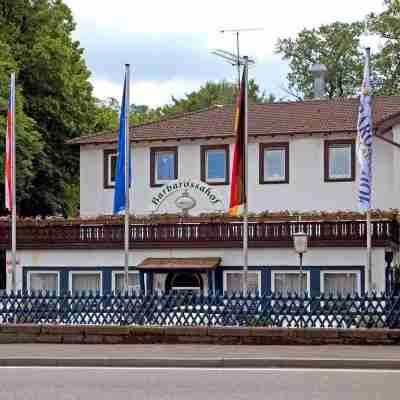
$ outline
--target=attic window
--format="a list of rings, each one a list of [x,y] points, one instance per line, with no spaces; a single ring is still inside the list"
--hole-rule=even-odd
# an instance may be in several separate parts
[[[201,146],[201,180],[209,184],[216,185],[225,185],[229,184],[229,146],[230,145],[226,144],[219,145]]]
[[[355,181],[355,145],[354,140],[335,140],[331,141],[325,141],[325,181],[327,182],[338,181],[336,182]]]
[[[103,156],[104,162],[103,160],[104,170],[104,188],[114,188],[115,184],[115,173],[117,157],[117,154],[115,150],[104,150]]]
[[[285,142],[286,143],[261,143],[260,146],[260,184],[264,184],[289,183],[289,143]]]
[[[158,148],[150,148],[150,178],[151,186],[160,186],[178,178],[178,154],[177,147],[162,147]]]

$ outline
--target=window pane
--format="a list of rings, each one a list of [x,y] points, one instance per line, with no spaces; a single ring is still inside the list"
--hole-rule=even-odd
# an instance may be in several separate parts
[[[110,182],[108,183],[115,183],[115,171],[116,167],[117,155],[116,154],[113,154],[109,155],[110,175]]]
[[[293,292],[299,293],[300,289],[300,284],[299,273],[274,273],[274,288],[275,292],[280,292],[286,295],[288,293],[295,293]],[[302,286],[304,291],[307,290],[307,276],[304,272],[302,275]]]
[[[357,274],[353,273],[324,273],[324,291],[327,293],[332,293],[344,295],[349,294],[353,294],[357,292]]]
[[[175,164],[175,153],[167,152],[160,152],[156,154],[156,181],[167,180],[171,180],[175,179],[175,170],[174,172]]]
[[[242,282],[243,277],[243,273],[239,272],[235,273],[231,272],[226,274],[226,286],[227,284],[226,290],[230,291],[231,290],[242,290],[243,287]],[[254,272],[248,272],[248,289],[253,290],[259,289],[258,284],[258,273]]]
[[[73,274],[72,277],[72,290],[75,291],[88,291],[90,290],[95,291],[100,290],[100,275],[98,274],[91,274],[87,273],[89,274]]]
[[[226,166],[226,154],[225,150],[221,149],[216,149],[214,150],[208,150],[206,153],[206,180],[221,180],[221,181],[225,180],[226,174],[225,168]]]
[[[268,181],[269,180],[285,180],[285,149],[264,149],[264,180]]]
[[[58,275],[54,273],[31,273],[30,276],[30,289],[33,290],[50,290],[52,291],[57,290],[57,281]]]
[[[128,289],[139,290],[140,290],[139,275],[138,273],[129,273],[128,276]],[[118,273],[116,274],[115,275],[115,288],[116,290],[120,290],[124,289],[124,273]]]
[[[331,146],[329,149],[329,176],[332,178],[351,178],[351,145],[344,145],[342,146]]]

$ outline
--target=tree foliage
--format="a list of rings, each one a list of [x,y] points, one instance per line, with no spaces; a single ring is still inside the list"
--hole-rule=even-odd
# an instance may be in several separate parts
[[[280,53],[289,64],[288,82],[290,92],[299,98],[309,98],[313,96],[313,83],[314,79],[309,68],[316,63],[324,64],[327,68],[326,87],[328,97],[346,96],[355,94],[362,75],[362,65],[363,59],[360,47],[360,36],[366,27],[362,22],[349,23],[336,22],[329,25],[323,25],[312,30],[305,29],[300,32],[295,39],[287,38],[279,39],[276,48],[276,52]]]
[[[30,195],[34,190],[34,184],[35,172],[34,167],[35,159],[42,156],[43,143],[42,136],[38,131],[35,121],[26,115],[24,111],[24,105],[21,87],[17,85],[16,94],[16,102],[15,106],[16,112],[16,129],[17,189],[19,201],[29,201]],[[0,82],[3,83],[0,87],[0,153],[4,155],[5,149],[5,135],[6,131],[8,94],[9,80],[11,71],[17,71],[17,65],[11,54],[10,48],[7,44],[0,40]],[[0,196],[0,211],[4,209],[4,173],[0,174],[0,185],[1,189]],[[4,172],[4,158],[0,157],[0,170]]]
[[[364,50],[360,45],[360,40],[363,35],[369,35],[375,37],[380,44],[373,52],[371,62],[374,91],[375,94],[392,95],[400,95],[400,0],[384,0],[384,10],[380,13],[372,13],[366,17],[364,21],[349,23],[341,23],[337,22],[310,30],[304,29],[294,38],[284,38],[277,40],[276,51],[289,63],[288,84],[288,91],[299,99],[312,97],[313,78],[309,70],[312,64],[317,63],[325,64],[328,70],[327,81],[327,97],[348,96],[357,94],[362,80],[362,75]]]
[[[18,71],[18,84],[21,89],[19,96],[23,104],[23,112],[34,124],[42,139],[43,148],[41,152],[32,158],[32,169],[24,172],[32,174],[32,186],[23,188],[17,195],[20,215],[46,215],[58,213],[66,214],[72,200],[68,194],[74,193],[76,203],[76,190],[70,189],[78,184],[79,159],[77,151],[66,144],[66,140],[92,130],[94,119],[94,100],[92,96],[92,88],[88,80],[89,73],[83,58],[83,51],[77,42],[72,40],[71,35],[75,27],[71,12],[61,0],[0,0],[0,37],[7,44]],[[6,85],[7,77],[1,77],[2,86]],[[17,157],[17,164],[25,162],[23,158]]]
[[[381,39],[381,45],[380,50],[373,59],[374,85],[376,94],[389,95],[400,95],[400,0],[390,0],[385,2],[386,8],[381,14],[370,14],[367,19],[369,31]]]

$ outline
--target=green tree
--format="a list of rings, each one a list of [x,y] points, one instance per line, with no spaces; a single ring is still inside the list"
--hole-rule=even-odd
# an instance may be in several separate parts
[[[289,38],[279,39],[276,46],[276,52],[282,55],[283,59],[288,61],[290,70],[287,77],[288,81],[288,91],[298,99],[309,98],[313,96],[313,78],[309,68],[316,63],[324,64],[327,68],[326,90],[329,98],[340,96],[354,95],[357,91],[361,82],[363,61],[363,54],[360,47],[360,37],[366,28],[364,22],[344,23],[336,22],[329,25],[323,25],[315,29],[305,29],[300,32],[295,39]]]
[[[16,172],[17,173],[16,188],[18,195],[17,199],[19,203],[22,201],[28,201],[34,189],[35,165],[35,159],[42,157],[43,142],[42,138],[37,129],[35,121],[28,117],[25,113],[23,109],[24,102],[21,87],[17,84],[16,93]],[[0,81],[2,84],[0,86],[0,154],[4,155],[5,149],[5,138],[7,118],[8,88],[10,73],[17,70],[17,65],[11,54],[10,48],[7,44],[0,40]],[[4,174],[0,173],[0,215],[5,214],[4,183]],[[4,157],[0,157],[0,171],[4,171]]]
[[[104,100],[96,99],[95,110],[95,119],[93,127],[93,132],[98,133],[98,132],[115,130],[118,126],[118,121],[119,105],[118,101],[114,98],[109,98]]]
[[[237,85],[233,83],[225,81],[217,82],[212,82],[207,82],[197,90],[190,93],[185,94],[184,98],[178,99],[172,96],[173,105],[164,106],[161,111],[165,114],[188,112],[210,107],[217,104],[232,104],[234,103],[237,90]],[[248,94],[249,102],[260,103],[274,101],[274,97],[270,95],[267,97],[264,92],[262,92],[254,80],[249,80],[248,89]]]
[[[83,58],[83,51],[77,42],[72,40],[71,34],[76,27],[70,10],[61,0],[0,0],[0,36],[10,47],[11,54],[19,70],[18,81],[22,88],[24,99],[23,105],[25,114],[36,122],[36,126],[44,141],[43,154],[32,161],[36,172],[33,181],[34,189],[29,197],[20,201],[20,212],[24,215],[66,213],[70,209],[71,193],[77,193],[70,188],[78,185],[79,158],[78,151],[65,143],[67,139],[92,131],[95,112],[92,88],[88,80],[89,73]]]
[[[381,46],[380,50],[373,58],[374,91],[376,94],[389,95],[400,95],[400,0],[390,0],[385,2],[386,7],[382,13],[378,14],[370,14],[367,18],[368,25],[370,33],[375,35],[381,39]]]

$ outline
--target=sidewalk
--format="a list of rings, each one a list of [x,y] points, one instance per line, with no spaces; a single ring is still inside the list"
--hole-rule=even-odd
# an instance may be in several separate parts
[[[53,344],[0,344],[0,366],[40,366],[111,367],[175,367],[224,368],[325,368],[354,369],[400,369],[400,346],[257,346],[181,345],[75,345]]]

